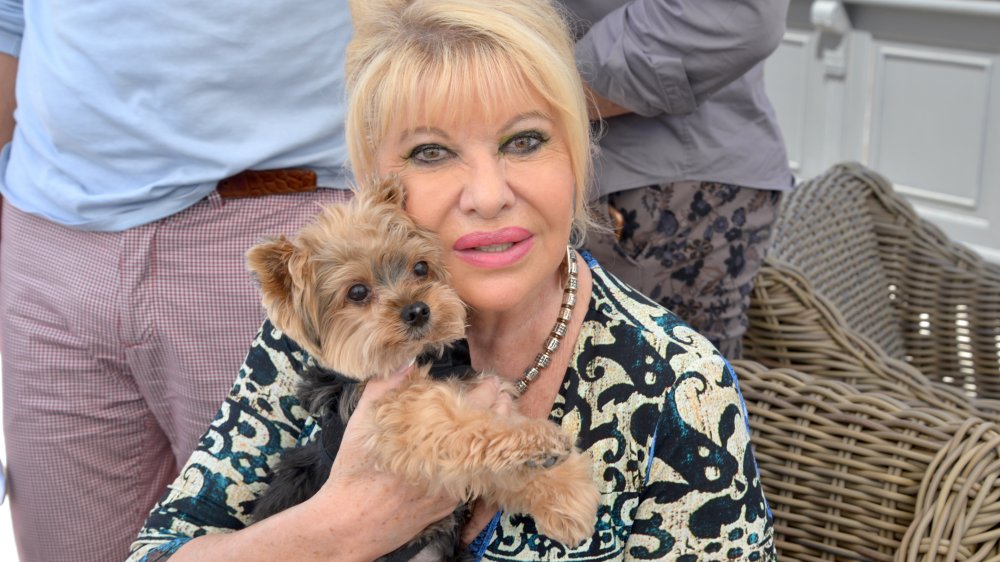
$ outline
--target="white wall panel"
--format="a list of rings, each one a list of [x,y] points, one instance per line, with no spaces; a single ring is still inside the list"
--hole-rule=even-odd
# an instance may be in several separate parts
[[[987,133],[985,117],[989,114],[991,61],[986,58],[915,47],[879,46],[876,55],[875,87],[872,102],[868,163],[894,180],[901,190],[917,196],[974,210],[980,202]]]
[[[767,86],[787,141],[790,161],[799,177],[812,177],[841,160],[858,160],[889,177],[922,215],[991,260],[1000,262],[1000,76],[1000,0],[791,0],[786,37],[766,66]]]

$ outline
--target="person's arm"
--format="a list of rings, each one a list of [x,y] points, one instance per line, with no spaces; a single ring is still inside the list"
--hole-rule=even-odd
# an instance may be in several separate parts
[[[19,53],[24,26],[23,8],[20,0],[0,0],[0,148],[5,145],[12,139],[14,127],[15,91],[18,62],[16,57]],[[0,194],[0,215],[2,215],[3,198]]]
[[[17,59],[8,54],[0,53],[0,147],[6,145],[12,138],[14,126],[14,119],[13,114],[15,106],[15,86],[17,67]],[[2,221],[3,197],[0,193],[0,221]],[[0,342],[2,342],[2,334],[0,334]]]
[[[774,561],[773,518],[766,502],[751,445],[746,409],[733,370],[721,356],[711,354],[711,346],[706,341],[703,347],[670,359],[678,378],[667,397],[653,438],[651,456],[626,548],[627,560],[639,559],[674,560],[685,554],[697,555],[711,548],[720,557]],[[675,542],[669,547],[663,543],[664,526]]]
[[[604,118],[630,111],[646,116],[691,113],[707,97],[741,76],[775,50],[784,32],[788,0],[635,0],[606,15],[592,26],[576,45],[577,65]]]
[[[632,111],[611,101],[592,90],[589,85],[585,83],[584,86],[587,98],[590,102],[588,105],[588,115],[590,120],[605,119],[625,114],[632,113]]]
[[[15,83],[17,68],[17,59],[7,54],[0,53],[0,146],[9,142],[12,137],[14,125],[13,113],[15,108]]]
[[[293,397],[305,355],[266,322],[250,351],[234,388],[174,483],[150,513],[134,544],[129,560],[238,560],[245,562],[260,560],[371,560],[406,543],[429,524],[450,514],[458,500],[423,494],[390,475],[370,469],[372,461],[358,440],[355,420],[363,420],[373,400],[400,380],[370,382],[349,424],[328,481],[316,495],[305,502],[257,523],[251,523],[252,501],[267,488],[263,479],[284,449],[294,446],[308,426],[306,415]]]
[[[19,54],[24,25],[23,9],[21,0],[0,0],[0,146],[6,144],[12,137],[14,122],[13,114],[15,106],[15,87],[18,62],[16,58]]]

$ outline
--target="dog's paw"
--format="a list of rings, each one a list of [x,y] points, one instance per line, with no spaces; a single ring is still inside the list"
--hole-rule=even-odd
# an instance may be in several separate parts
[[[590,473],[589,459],[579,454],[574,454],[557,467],[545,472],[548,482],[546,486],[546,498],[537,502],[532,514],[541,533],[568,546],[576,546],[593,535],[596,522],[600,495]]]
[[[526,468],[535,469],[548,469],[553,467],[566,460],[573,450],[573,444],[568,440],[553,439],[541,450],[536,451],[526,459],[524,464]]]
[[[595,528],[595,519],[591,518],[584,521],[567,514],[548,513],[543,519],[535,518],[539,532],[571,548],[576,547],[592,536]]]
[[[549,469],[565,461],[574,452],[574,442],[572,438],[556,426],[546,421],[537,435],[536,448],[530,449],[524,462],[524,466],[531,469]]]

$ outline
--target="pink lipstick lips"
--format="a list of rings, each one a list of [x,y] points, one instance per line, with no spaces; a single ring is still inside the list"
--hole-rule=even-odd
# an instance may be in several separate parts
[[[454,243],[453,248],[459,258],[470,265],[483,268],[503,268],[514,264],[523,258],[533,246],[533,235],[528,231],[519,227],[508,227],[496,231],[471,233],[461,237]]]

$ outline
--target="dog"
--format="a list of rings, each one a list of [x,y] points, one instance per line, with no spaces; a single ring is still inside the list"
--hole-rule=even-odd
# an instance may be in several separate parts
[[[467,308],[449,284],[449,276],[442,264],[442,248],[433,233],[417,225],[404,211],[405,193],[399,180],[387,179],[359,185],[350,203],[327,207],[292,239],[281,237],[258,244],[247,252],[248,267],[257,279],[270,322],[307,351],[320,367],[305,373],[297,393],[303,407],[321,422],[320,438],[283,454],[267,490],[255,503],[254,518],[259,520],[310,498],[325,483],[344,427],[367,380],[388,375],[420,358],[413,375],[375,404],[364,441],[377,460],[372,469],[390,471],[433,492],[446,492],[461,502],[481,498],[508,511],[530,513],[542,534],[573,547],[593,534],[599,498],[588,457],[579,452],[571,437],[550,421],[530,418],[518,413],[515,405],[503,412],[472,408],[464,397],[474,384],[493,374],[474,373],[466,360],[451,365],[465,333]],[[468,510],[463,504],[450,517],[428,528],[410,544],[381,560],[411,559],[462,560],[458,538]],[[513,396],[513,386],[497,381],[497,387]],[[431,376],[445,370],[450,377]]]

